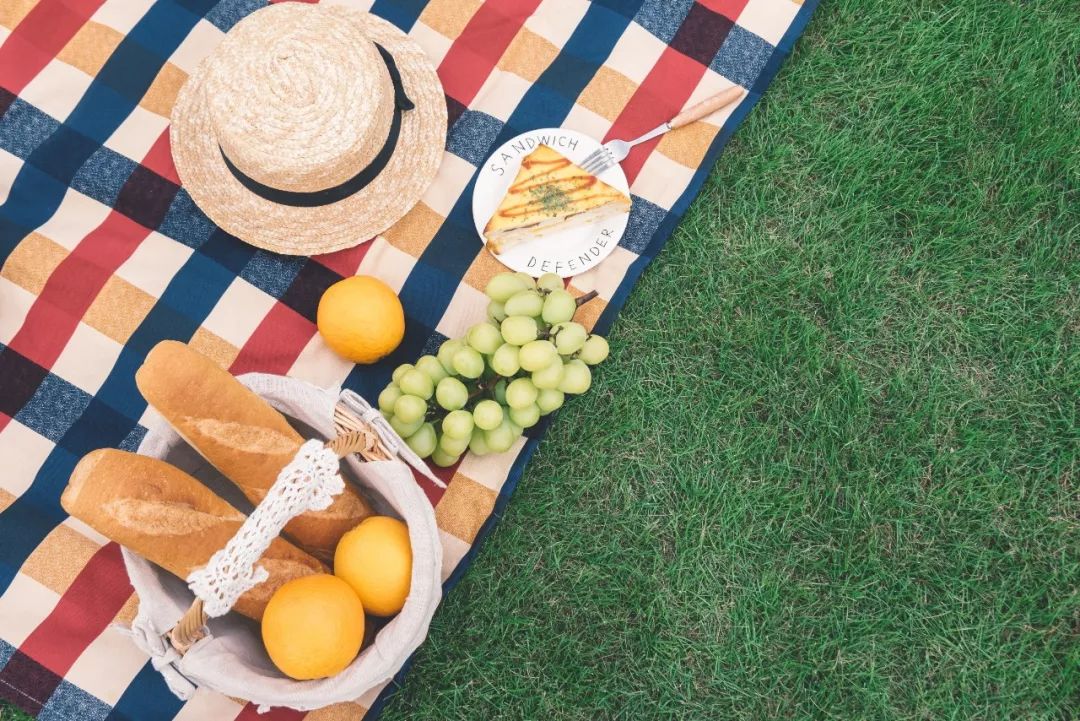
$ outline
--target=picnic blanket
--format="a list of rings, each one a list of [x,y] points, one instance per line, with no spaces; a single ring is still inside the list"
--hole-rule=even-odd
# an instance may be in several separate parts
[[[588,323],[607,330],[639,275],[662,247],[697,192],[724,144],[769,84],[813,11],[814,0],[367,0],[350,0],[408,31],[431,54],[445,89],[451,123],[442,168],[420,204],[385,234],[353,249],[317,257],[286,257],[255,249],[218,229],[195,207],[176,175],[169,149],[168,116],[180,85],[229,28],[264,0],[3,0],[0,4],[0,465],[0,697],[44,719],[221,720],[256,718],[253,706],[204,691],[185,704],[170,695],[156,671],[112,623],[132,618],[136,603],[116,546],[62,512],[57,499],[80,456],[98,447],[135,448],[146,430],[145,403],[133,384],[133,374],[152,345],[165,338],[185,340],[235,373],[260,371],[292,375],[326,387],[344,385],[373,400],[396,364],[413,360],[484,317],[486,280],[500,269],[473,230],[469,200],[476,170],[493,148],[526,129],[563,126],[607,139],[635,137],[688,105],[736,83],[749,90],[743,101],[712,118],[636,148],[624,164],[634,197],[627,234],[606,262],[571,281],[574,292],[598,291],[600,298],[585,306]],[[444,587],[450,589],[496,521],[545,429],[541,424],[508,453],[478,458],[470,456],[442,475],[449,488],[423,486],[435,508],[445,550]],[[390,359],[357,368],[327,350],[313,324],[319,295],[333,282],[353,274],[377,275],[399,292],[407,314],[407,337]],[[405,671],[379,693],[305,715],[312,721],[373,718]],[[306,714],[277,709],[263,719],[300,719]]]

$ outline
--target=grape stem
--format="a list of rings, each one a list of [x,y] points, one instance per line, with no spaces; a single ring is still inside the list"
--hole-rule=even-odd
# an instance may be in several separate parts
[[[576,299],[576,305],[579,307],[599,296],[597,290],[592,290],[577,298]]]

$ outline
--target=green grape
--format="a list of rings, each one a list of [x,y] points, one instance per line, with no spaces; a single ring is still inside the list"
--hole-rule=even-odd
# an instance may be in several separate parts
[[[500,302],[492,300],[489,303],[487,310],[488,318],[497,323],[500,323],[506,316],[504,304]]]
[[[515,440],[524,433],[524,428],[511,420],[509,420],[509,425],[514,436]]]
[[[406,363],[398,366],[394,371],[392,375],[392,381],[395,383],[399,383],[404,374],[414,369],[414,365]]]
[[[511,408],[509,412],[509,416],[512,422],[523,428],[527,428],[531,427],[537,423],[541,416],[540,410],[536,403],[520,408]]]
[[[504,272],[496,275],[488,282],[485,288],[485,294],[492,300],[503,303],[515,294],[527,289],[531,286],[531,276],[528,284],[519,276],[510,272]]]
[[[471,433],[462,438],[455,437],[445,434],[439,439],[438,447],[449,456],[459,456],[465,452],[469,447],[471,439]]]
[[[538,326],[534,318],[526,316],[511,315],[501,322],[501,334],[506,342],[517,346],[521,346],[537,338],[538,332]]]
[[[552,273],[545,273],[536,280],[537,287],[543,290],[551,291],[564,289],[564,283],[562,278],[556,274]]]
[[[538,371],[550,365],[558,355],[555,347],[549,340],[533,340],[521,347],[519,354],[519,360],[522,369],[529,372]]]
[[[544,301],[535,290],[528,290],[517,293],[504,303],[505,312],[509,316],[519,315],[523,316],[536,317],[541,315],[544,305]]]
[[[487,355],[494,353],[503,342],[499,329],[490,323],[484,322],[472,326],[467,333],[466,337],[468,345],[480,353]]]
[[[551,364],[540,370],[533,372],[531,378],[533,383],[538,390],[552,389],[556,389],[562,381],[564,364],[561,357],[556,354]]]
[[[483,400],[477,403],[473,411],[473,416],[475,425],[484,430],[489,430],[498,427],[503,420],[503,409],[501,405],[495,401],[491,400]]]
[[[529,274],[524,272],[516,272],[514,275],[518,277],[525,285],[526,289],[535,290],[536,288],[536,282],[534,278]]]
[[[471,440],[469,444],[469,448],[474,454],[481,455],[485,455],[492,452],[486,441],[486,432],[482,429],[478,428],[474,428]]]
[[[453,365],[456,372],[464,377],[472,379],[479,378],[485,370],[485,364],[483,356],[473,348],[469,347],[464,347],[455,354],[453,361]]]
[[[474,427],[473,414],[466,410],[456,410],[449,413],[442,421],[442,430],[445,435],[452,436],[456,438],[470,438]]]
[[[570,321],[576,312],[577,306],[575,299],[572,294],[562,289],[557,289],[551,291],[544,300],[542,312],[542,318],[546,323],[555,324]]]
[[[414,395],[402,395],[395,404],[394,409],[394,414],[402,423],[411,424],[418,420],[423,420],[426,414],[427,408],[426,402],[422,399]]]
[[[609,345],[604,337],[597,335],[590,335],[587,339],[578,353],[577,357],[590,366],[599,364],[605,360],[609,354]]]
[[[573,322],[563,322],[552,328],[552,332],[555,338],[555,344],[559,354],[565,356],[569,356],[577,352],[582,346],[587,338],[587,333],[584,327],[580,324]]]
[[[468,390],[464,384],[456,378],[448,377],[439,382],[435,392],[436,400],[439,406],[449,411],[453,411],[464,407],[468,400]]]
[[[433,383],[437,384],[443,379],[447,377],[448,373],[435,356],[431,355],[425,355],[418,359],[415,365],[416,369],[422,371],[430,377]]]
[[[378,397],[378,405],[381,410],[388,413],[392,412],[397,399],[401,397],[402,393],[399,387],[395,384],[391,383],[382,391]]]
[[[430,399],[434,391],[434,384],[431,378],[425,373],[414,368],[403,375],[398,384],[403,393],[417,396],[424,400]]]
[[[507,405],[513,408],[520,408],[535,403],[538,393],[537,389],[533,384],[531,380],[526,378],[519,378],[510,382],[507,387],[506,394]]]
[[[499,453],[509,450],[512,446],[519,434],[515,433],[513,427],[508,419],[504,419],[503,422],[496,427],[485,432],[485,440],[490,449],[494,452]]]
[[[452,361],[457,352],[466,346],[464,340],[458,339],[454,339],[443,342],[437,354],[437,358],[448,374],[454,374],[455,372]]]
[[[519,347],[505,343],[496,350],[491,359],[489,365],[498,374],[505,377],[513,376],[520,370],[519,353]]]
[[[543,389],[538,392],[538,397],[536,402],[539,409],[543,415],[550,413],[559,408],[563,405],[565,397],[564,392],[554,389]]]
[[[414,422],[410,423],[404,422],[394,414],[389,420],[390,425],[399,436],[403,438],[407,438],[416,432],[422,426],[424,421],[422,417]]]
[[[419,429],[406,439],[406,443],[416,454],[422,458],[426,458],[435,450],[437,441],[434,426],[430,423],[423,423]]]
[[[564,377],[558,388],[558,390],[571,394],[581,394],[587,391],[591,385],[591,372],[588,366],[584,362],[575,359],[568,362],[564,365]]]
[[[380,410],[380,414],[384,419],[388,421],[392,418],[393,414],[392,412],[388,412],[386,411]]]
[[[457,463],[459,456],[447,454],[441,447],[436,447],[430,457],[433,463],[441,467],[449,467]]]
[[[507,381],[505,380],[499,380],[493,388],[493,395],[498,403],[505,405]]]

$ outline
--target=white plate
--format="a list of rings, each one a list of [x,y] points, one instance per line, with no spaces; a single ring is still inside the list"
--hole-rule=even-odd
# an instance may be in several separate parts
[[[594,267],[610,254],[623,236],[630,216],[628,211],[591,224],[549,233],[518,245],[495,257],[512,270],[525,272],[534,277],[550,272],[566,277],[577,275]],[[588,155],[601,146],[600,142],[584,134],[568,129],[548,128],[526,132],[506,142],[480,168],[473,192],[473,216],[477,231],[486,246],[483,230],[498,207],[519,169],[522,158],[541,144],[549,145],[576,163],[581,163]],[[623,169],[617,164],[597,177],[629,195],[629,188]]]

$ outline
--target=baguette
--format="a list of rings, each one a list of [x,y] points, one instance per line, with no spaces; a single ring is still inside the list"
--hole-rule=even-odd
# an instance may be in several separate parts
[[[291,461],[305,440],[293,429],[282,415],[213,361],[180,342],[163,340],[153,348],[136,374],[136,385],[145,398],[194,449],[236,485],[252,503],[257,505],[266,495],[283,467]],[[372,508],[347,481],[343,490],[325,510],[309,511],[291,520],[285,527],[285,533],[307,552],[326,562],[331,561],[338,539],[373,513]]]
[[[106,536],[182,579],[208,562],[213,554],[232,538],[245,520],[245,516],[188,474],[161,460],[113,449],[101,449],[88,454],[77,464],[61,497],[61,505],[67,512]],[[259,621],[274,590],[291,579],[327,571],[322,563],[281,538],[275,538],[259,563],[269,572],[269,578],[240,597],[234,607],[237,612]]]

